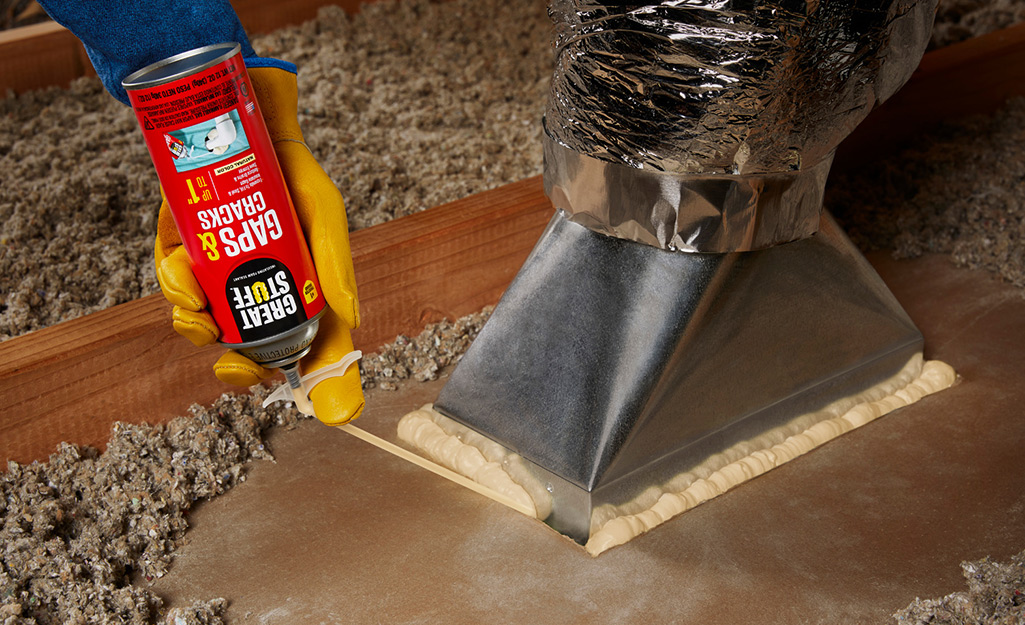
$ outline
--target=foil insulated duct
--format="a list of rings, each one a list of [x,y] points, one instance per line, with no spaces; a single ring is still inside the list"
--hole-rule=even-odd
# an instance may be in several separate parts
[[[835,148],[875,106],[890,96],[910,77],[928,42],[937,0],[668,0],[659,4],[599,3],[582,0],[552,0],[548,10],[555,24],[556,65],[545,119],[545,187],[555,206],[567,212],[570,219],[596,231],[666,249],[699,252],[749,251],[807,237],[817,231],[824,183]]]
[[[581,0],[555,0],[550,10],[557,23],[558,61],[546,123],[545,187],[558,210],[477,338],[458,364],[434,404],[436,409],[521,457],[551,495],[550,526],[583,544],[609,506],[623,509],[656,484],[669,484],[727,449],[888,381],[921,356],[924,338],[876,273],[820,205],[834,148],[869,111],[907,80],[925,47],[936,0],[671,0],[658,5],[600,5]]]

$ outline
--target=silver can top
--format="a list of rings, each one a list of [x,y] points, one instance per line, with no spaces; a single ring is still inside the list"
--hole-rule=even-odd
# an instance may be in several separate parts
[[[178,54],[153,63],[127,76],[122,82],[122,86],[127,90],[135,90],[148,88],[168,83],[212,67],[237,54],[241,48],[240,44],[235,42],[226,42],[201,47]]]

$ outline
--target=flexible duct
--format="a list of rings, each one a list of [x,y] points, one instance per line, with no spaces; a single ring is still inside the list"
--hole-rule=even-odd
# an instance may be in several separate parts
[[[909,79],[928,42],[937,0],[721,0],[673,0],[655,4],[603,4],[579,0],[553,0],[548,10],[555,24],[556,64],[545,121],[545,184],[552,201],[578,222],[604,233],[669,249],[702,252],[747,251],[809,236],[817,230],[823,188],[834,150],[863,118]]]

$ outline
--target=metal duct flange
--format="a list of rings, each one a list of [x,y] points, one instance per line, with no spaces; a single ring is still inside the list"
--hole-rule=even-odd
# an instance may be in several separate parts
[[[593,509],[629,502],[646,489],[699,466],[711,456],[844,398],[852,397],[897,374],[922,348],[922,335],[875,272],[827,214],[815,236],[755,252],[724,254],[681,254],[598,234],[556,215],[436,400],[434,408],[521,456],[552,495],[552,514],[545,522],[581,543],[588,539]]]

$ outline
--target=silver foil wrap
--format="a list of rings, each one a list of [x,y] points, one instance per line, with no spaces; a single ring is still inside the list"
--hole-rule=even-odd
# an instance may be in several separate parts
[[[814,167],[802,171],[745,175],[699,174],[675,175],[648,169],[638,169],[585,156],[544,137],[545,191],[555,206],[566,211],[570,220],[601,233],[675,251],[696,252],[750,251],[811,236],[817,231],[824,188],[832,157],[823,158]]]
[[[574,220],[600,231],[662,247],[705,252],[747,251],[805,237],[816,230],[825,178],[834,149],[873,108],[895,92],[911,76],[928,42],[937,0],[671,0],[658,4],[598,3],[581,0],[551,0],[549,11],[556,26],[556,65],[544,123],[547,136],[545,178],[552,200]]]

